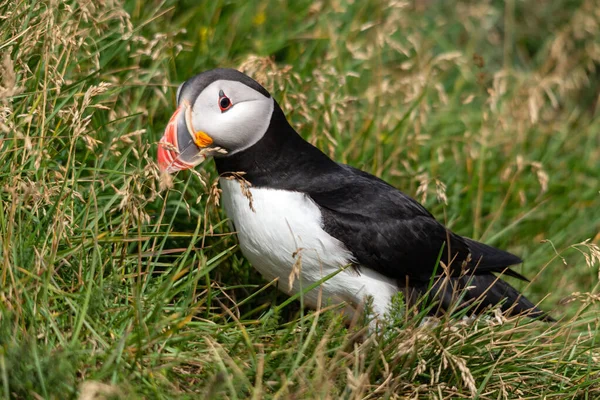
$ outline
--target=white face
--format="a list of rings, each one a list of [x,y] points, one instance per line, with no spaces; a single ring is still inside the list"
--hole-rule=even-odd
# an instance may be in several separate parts
[[[233,154],[250,147],[263,137],[269,126],[274,106],[273,98],[268,97],[238,81],[224,80],[217,80],[206,87],[198,96],[192,105],[192,125],[195,132],[201,131],[211,138],[214,146],[220,147],[226,150],[228,154]]]
[[[178,106],[168,123],[163,136],[158,143],[157,159],[160,169],[170,173],[194,167],[210,156],[226,157],[244,150],[258,142],[265,134],[269,126],[275,106],[274,101],[262,87],[248,77],[237,71],[229,69],[215,69],[197,75],[181,85],[177,92]]]

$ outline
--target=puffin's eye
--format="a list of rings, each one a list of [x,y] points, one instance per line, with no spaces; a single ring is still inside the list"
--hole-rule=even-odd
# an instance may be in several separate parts
[[[231,100],[226,96],[222,90],[220,90],[219,95],[219,102],[218,102],[220,110],[223,112],[227,111],[232,105]]]

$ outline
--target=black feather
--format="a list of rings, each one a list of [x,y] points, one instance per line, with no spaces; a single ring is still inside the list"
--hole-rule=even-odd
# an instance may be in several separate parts
[[[428,292],[428,285],[418,284],[404,290],[407,301],[410,306],[414,305],[420,297],[426,295],[427,305],[433,304],[434,306],[432,314],[437,315],[442,314],[448,310],[458,312],[466,307],[469,314],[479,314],[486,310],[499,305],[505,315],[524,315],[547,322],[556,322],[553,318],[541,310],[509,284],[492,274],[483,274],[481,275],[467,275],[459,277],[445,278],[441,277],[435,281]]]
[[[507,267],[519,264],[523,262],[521,258],[502,250],[490,246],[473,240],[468,238],[463,237],[470,251],[472,258],[475,262],[486,260],[486,265],[495,266],[503,271],[497,270],[505,275],[517,278],[524,281],[529,282],[527,278]]]
[[[492,273],[500,273],[526,280],[523,276],[507,268],[522,262],[520,258],[509,253],[452,233],[415,200],[373,175],[346,165],[337,164],[315,147],[303,140],[289,124],[276,102],[269,128],[261,140],[244,151],[216,159],[217,169],[222,174],[245,171],[244,178],[254,186],[302,192],[311,198],[321,210],[324,230],[342,242],[353,255],[360,268],[370,268],[397,280],[400,285],[407,281],[416,287],[424,287],[434,273],[438,256],[443,248],[441,260],[458,286],[465,286],[463,274],[473,275],[471,297],[485,293],[483,305],[497,304],[506,298],[506,304],[515,304],[514,310],[528,311],[533,315],[541,315],[541,311],[505,282],[496,279]],[[447,293],[440,292],[443,307],[447,308]]]

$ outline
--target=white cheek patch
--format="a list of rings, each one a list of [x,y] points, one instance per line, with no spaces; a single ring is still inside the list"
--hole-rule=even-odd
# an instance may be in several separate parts
[[[242,151],[252,146],[262,138],[268,129],[273,111],[274,105],[272,99],[261,101],[250,101],[239,103],[223,114],[219,120],[218,132],[219,140],[226,149],[230,149],[230,154]]]
[[[196,100],[193,106],[193,129],[204,132],[213,139],[214,145],[224,148],[230,155],[244,150],[252,146],[262,138],[268,129],[274,108],[274,100],[239,82],[229,81],[216,81],[203,90]],[[218,108],[219,94],[221,90],[232,102],[231,108],[223,112]]]

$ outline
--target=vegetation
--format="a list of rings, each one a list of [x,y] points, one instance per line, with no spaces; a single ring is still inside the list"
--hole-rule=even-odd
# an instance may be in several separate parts
[[[0,398],[256,398],[476,398],[480,399],[599,398],[600,392],[598,284],[600,257],[600,110],[598,105],[600,54],[600,4],[595,0],[434,2],[366,1],[142,1],[0,0]],[[295,126],[304,136],[336,159],[372,172],[422,201],[441,220],[457,232],[516,253],[527,261],[517,270],[533,280],[528,284],[510,281],[560,321],[553,325],[516,318],[508,320],[494,312],[477,320],[443,318],[427,322],[419,312],[405,312],[400,298],[391,322],[376,333],[367,334],[364,322],[345,327],[336,309],[305,311],[277,291],[275,282],[264,282],[242,256],[219,207],[214,165],[208,162],[203,171],[178,173],[170,189],[163,187],[155,161],[156,144],[174,107],[176,86],[194,74],[216,66],[239,67],[264,84],[280,103]]]

